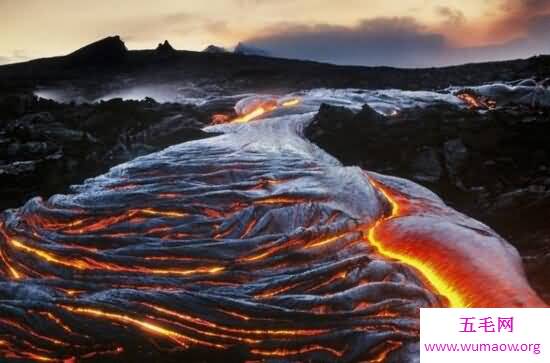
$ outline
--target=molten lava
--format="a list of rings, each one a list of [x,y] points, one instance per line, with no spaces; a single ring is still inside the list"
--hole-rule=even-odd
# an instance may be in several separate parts
[[[446,299],[448,307],[546,307],[545,303],[526,285],[519,282],[524,279],[521,273],[503,279],[503,270],[505,265],[514,272],[521,271],[521,266],[514,255],[499,247],[499,243],[495,243],[493,248],[484,252],[474,243],[478,241],[480,245],[486,242],[487,237],[463,228],[458,224],[454,226],[438,214],[438,207],[424,202],[408,199],[370,177],[371,184],[381,193],[391,206],[391,215],[376,222],[366,233],[368,240],[382,256],[396,260],[418,271],[423,279],[440,295]],[[448,263],[451,261],[468,261],[468,263]],[[423,224],[432,225],[429,229]],[[453,234],[448,232],[456,228]],[[456,219],[461,219],[457,212]]]
[[[479,109],[487,110],[496,108],[496,103],[495,101],[483,96],[475,94],[475,93],[468,90],[464,90],[456,93],[456,97],[463,101],[470,109],[478,110]]]
[[[297,99],[293,99],[282,101],[281,104],[282,107],[292,107],[298,105],[300,102],[300,100],[296,98]]]
[[[274,104],[268,103],[266,103],[259,106],[252,111],[246,114],[236,118],[230,121],[230,122],[235,123],[246,123],[250,121],[276,109],[278,107]]]
[[[215,114],[212,118],[212,124],[233,123],[245,123],[258,118],[279,108],[285,108],[294,107],[300,104],[300,99],[296,98],[278,100],[274,98],[267,99],[263,98],[261,99],[253,99],[240,116],[232,119],[229,116],[221,114]]]
[[[211,118],[211,123],[214,124],[221,124],[226,123],[230,121],[230,117],[228,115],[222,114],[214,114]]]
[[[219,129],[236,129],[222,136],[176,145],[161,152],[137,158],[79,186],[77,192],[44,200],[33,198],[23,208],[4,211],[0,216],[0,360],[60,362],[100,361],[106,356],[125,362],[143,354],[151,360],[217,361],[226,353],[236,361],[413,361],[418,339],[418,308],[453,306],[544,306],[525,280],[519,258],[510,246],[486,226],[448,208],[434,195],[413,183],[344,166],[307,141],[299,134],[310,115],[297,112],[294,117],[276,122],[258,122],[246,127],[226,125]],[[277,109],[301,104],[299,99],[274,99],[270,96],[248,99],[239,104],[237,123],[250,121]],[[231,120],[220,116],[220,123]]]
[[[392,219],[399,218],[400,214],[400,207],[396,199],[381,184],[370,178],[371,184],[381,193],[391,206],[391,215],[383,219],[376,222],[367,232],[367,238],[370,244],[374,246],[381,255],[388,258],[397,260],[419,271],[421,274],[433,288],[437,292],[448,300],[449,307],[459,308],[460,307],[468,307],[469,304],[457,289],[428,261],[422,260],[414,256],[407,254],[400,250],[394,249],[390,246],[385,245],[384,241],[377,238],[376,231],[380,224]]]

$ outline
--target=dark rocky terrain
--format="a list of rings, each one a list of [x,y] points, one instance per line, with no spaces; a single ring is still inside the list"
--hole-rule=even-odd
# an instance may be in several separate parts
[[[69,185],[81,182],[86,178],[105,172],[108,168],[141,155],[147,154],[177,143],[210,136],[200,129],[209,121],[209,114],[201,111],[195,107],[177,104],[160,104],[151,99],[140,101],[125,101],[118,99],[92,104],[62,104],[28,95],[10,95],[0,98],[0,176],[0,209],[16,207],[33,196],[47,196],[66,191]]]
[[[366,169],[410,179],[423,184],[440,195],[445,201],[456,209],[485,222],[517,247],[524,258],[527,271],[532,283],[546,300],[550,300],[550,285],[547,278],[550,274],[550,228],[548,224],[550,213],[550,144],[547,139],[550,132],[550,110],[519,106],[509,106],[485,112],[464,109],[449,105],[434,106],[424,109],[417,108],[404,111],[395,116],[385,117],[366,106],[357,114],[348,109],[324,105],[305,132],[309,139],[348,165],[358,165]]]

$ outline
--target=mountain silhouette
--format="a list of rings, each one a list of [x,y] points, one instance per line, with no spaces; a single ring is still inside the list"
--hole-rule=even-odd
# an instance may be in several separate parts
[[[67,58],[74,64],[109,64],[122,62],[126,57],[128,53],[128,50],[125,44],[118,35],[102,39],[81,48],[68,55]]]
[[[155,51],[156,51],[156,53],[163,56],[168,56],[173,55],[177,52],[176,51],[168,41],[169,40],[165,40],[163,43],[159,43]]]

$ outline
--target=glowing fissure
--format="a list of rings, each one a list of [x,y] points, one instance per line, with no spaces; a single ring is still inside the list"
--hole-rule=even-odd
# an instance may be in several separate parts
[[[22,277],[21,273],[16,270],[8,261],[6,256],[4,256],[4,252],[0,250],[0,258],[1,260],[8,269],[14,279],[18,279],[22,278]]]
[[[300,104],[300,98],[294,98],[290,99],[285,99],[277,101],[276,99],[270,99],[261,101],[258,105],[251,110],[231,120],[228,116],[221,114],[215,114],[212,118],[212,123],[214,124],[233,123],[238,124],[243,123],[247,123],[261,116],[274,111],[280,108],[288,108],[296,106]]]
[[[267,106],[260,106],[248,114],[236,118],[230,121],[233,123],[246,123],[252,120],[261,116],[262,115],[275,109]]]
[[[29,246],[13,238],[8,238],[9,243],[16,248],[36,256],[48,262],[79,270],[110,270],[120,272],[142,273],[174,275],[183,275],[183,276],[202,273],[209,274],[215,274],[223,271],[224,267],[219,266],[211,267],[203,267],[192,269],[157,269],[145,267],[136,267],[138,268],[115,265],[110,263],[99,262],[91,260],[79,259],[67,259],[59,257],[54,254],[35,248]]]
[[[435,268],[430,265],[428,261],[423,261],[414,257],[393,250],[385,245],[383,240],[376,238],[376,230],[381,222],[400,217],[400,208],[399,204],[393,196],[378,182],[369,177],[371,183],[383,196],[390,205],[391,211],[390,216],[376,222],[372,227],[368,229],[367,236],[369,243],[375,247],[380,254],[388,258],[397,260],[417,270],[422,276],[433,288],[436,291],[447,299],[450,307],[458,308],[461,307],[468,307],[469,305],[465,298],[451,282],[445,279],[441,273]]]
[[[145,303],[144,305],[166,315],[174,317],[181,320],[192,322],[196,324],[230,333],[233,333],[249,335],[260,335],[266,336],[271,335],[278,336],[276,335],[285,336],[313,336],[327,332],[327,330],[275,330],[267,329],[263,330],[259,329],[250,330],[246,329],[238,329],[215,324],[209,321],[187,315],[166,309],[153,305]],[[254,340],[253,343],[258,343],[258,340]]]
[[[494,109],[497,105],[495,101],[482,96],[477,95],[469,91],[465,90],[456,94],[457,98],[458,98],[463,102],[471,109]]]
[[[279,350],[266,351],[254,349],[253,348],[252,353],[264,356],[283,357],[301,354],[314,351],[325,351],[336,357],[340,357],[344,354],[337,350],[333,349],[329,347],[317,345],[312,345],[297,350],[277,349]]]
[[[188,347],[189,342],[221,349],[226,347],[219,344],[215,344],[203,341],[186,336],[175,331],[150,322],[138,319],[125,315],[107,312],[95,309],[66,306],[60,306],[63,308],[74,313],[88,315],[96,317],[103,318],[130,324],[149,332],[167,337],[175,341],[182,346]]]

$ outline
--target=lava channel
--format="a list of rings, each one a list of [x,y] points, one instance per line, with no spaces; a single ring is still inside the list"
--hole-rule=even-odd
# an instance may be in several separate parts
[[[301,131],[312,115],[297,113],[288,117],[266,118],[246,126],[228,123],[211,127],[223,135],[173,146],[115,167],[106,174],[86,181],[71,194],[29,200],[22,208],[3,211],[0,218],[0,354],[3,361],[88,362],[151,360],[155,361],[234,361],[397,362],[415,361],[419,353],[419,309],[426,307],[462,306],[543,306],[525,279],[517,252],[490,228],[447,207],[437,196],[414,183],[345,166],[302,137]]]
[[[235,123],[237,124],[242,123],[246,123],[259,118],[276,110],[282,108],[287,108],[294,107],[300,104],[301,100],[298,98],[288,98],[284,97],[279,99],[275,97],[268,96],[262,97],[253,96],[242,100],[235,106],[235,110],[239,116],[232,118],[224,114],[215,114],[212,118],[212,124]]]

